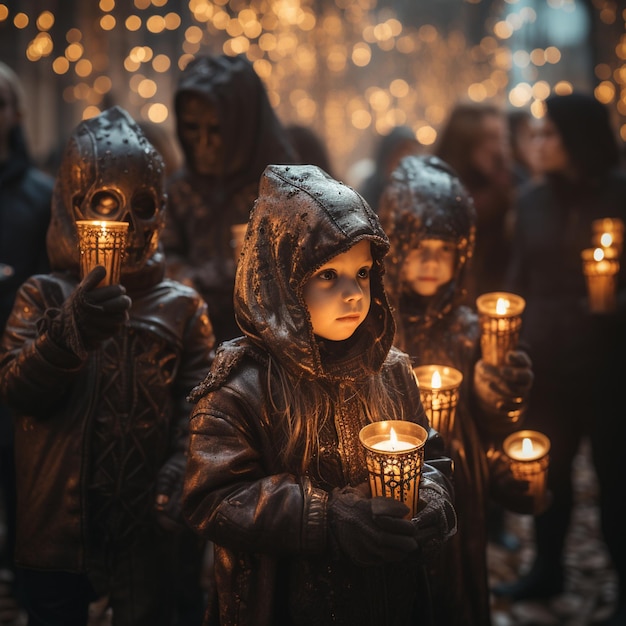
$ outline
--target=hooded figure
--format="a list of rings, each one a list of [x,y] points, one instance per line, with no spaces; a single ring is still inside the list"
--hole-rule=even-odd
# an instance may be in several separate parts
[[[623,384],[626,379],[626,275],[623,250],[618,257],[620,268],[615,286],[617,305],[614,312],[591,313],[581,258],[582,250],[592,248],[593,220],[614,218],[626,223],[626,175],[619,165],[619,148],[607,108],[589,94],[576,93],[548,98],[536,141],[536,153],[543,177],[520,194],[516,207],[516,219],[511,261],[506,288],[522,296],[526,301],[521,332],[531,351],[535,373],[535,382],[527,416],[528,427],[540,430],[551,439],[548,486],[554,496],[549,510],[535,518],[536,559],[527,575],[494,590],[515,600],[550,598],[566,590],[566,581],[563,551],[573,507],[572,467],[582,441],[589,437],[595,469],[599,480],[600,508],[603,534],[618,578],[618,609],[612,624],[626,623],[626,549],[620,507],[624,476],[622,464],[614,462],[622,453],[619,443],[626,435],[623,416]]]
[[[354,624],[401,625],[429,623],[427,588],[411,521],[395,516],[407,514],[404,505],[389,498],[370,498],[366,462],[358,433],[368,422],[389,419],[411,420],[427,428],[418,390],[406,356],[392,347],[394,324],[383,286],[383,259],[389,243],[373,211],[356,192],[314,166],[269,166],[265,169],[244,244],[235,282],[235,313],[245,337],[222,343],[210,374],[193,393],[189,461],[184,494],[184,514],[192,527],[215,543],[216,597],[211,601],[205,623],[242,626]],[[335,281],[335,270],[320,270],[365,244],[370,256],[369,267],[358,270],[358,280],[367,281],[371,303],[355,331],[345,340],[331,341],[316,334],[305,295],[311,280]],[[447,480],[429,461],[441,453],[435,432],[427,442],[419,500],[432,512],[434,551],[454,532],[455,522]],[[417,534],[428,526],[422,510],[414,521]],[[372,506],[379,512],[379,527]]]
[[[88,603],[97,595],[109,595],[117,624],[169,624],[176,553],[176,537],[160,527],[169,527],[165,515],[175,515],[184,468],[187,437],[188,391],[207,373],[214,341],[204,302],[194,290],[164,277],[163,257],[157,246],[165,208],[162,160],[124,109],[115,107],[78,125],[68,141],[54,190],[48,250],[53,272],[34,276],[21,287],[4,334],[0,362],[0,393],[15,414],[15,438],[18,485],[18,528],[16,562],[22,571],[28,611],[50,624],[86,623]],[[77,219],[117,220],[129,222],[129,236],[121,273],[121,285],[97,287],[105,272],[98,266],[80,282]]]
[[[185,157],[185,164],[167,183],[169,208],[167,224],[163,239],[170,275],[196,287],[208,303],[210,316],[218,342],[239,335],[234,319],[232,297],[236,262],[232,243],[231,226],[247,223],[250,211],[258,192],[259,178],[268,163],[295,163],[296,157],[286,132],[271,106],[263,83],[250,62],[243,56],[201,56],[190,62],[181,75],[175,96],[175,106],[178,138]]]
[[[379,211],[381,222],[390,240],[390,253],[387,259],[386,286],[394,304],[398,330],[395,343],[411,356],[415,365],[437,364],[458,369],[463,375],[452,433],[444,434],[447,452],[454,461],[455,501],[459,519],[459,532],[445,545],[442,558],[433,568],[434,611],[437,623],[448,626],[489,625],[490,617],[487,559],[487,506],[490,495],[517,512],[532,512],[531,501],[524,496],[527,484],[515,482],[497,445],[500,438],[519,424],[523,406],[522,399],[527,393],[532,376],[526,356],[520,352],[511,353],[510,376],[504,369],[487,366],[480,360],[480,327],[477,314],[463,303],[463,283],[474,246],[476,215],[472,199],[453,170],[436,156],[409,156],[400,161],[381,197]],[[431,295],[421,295],[408,278],[407,265],[413,252],[434,241],[440,242],[441,250],[449,250],[451,261],[450,278]],[[431,261],[422,261],[421,272],[434,272]]]

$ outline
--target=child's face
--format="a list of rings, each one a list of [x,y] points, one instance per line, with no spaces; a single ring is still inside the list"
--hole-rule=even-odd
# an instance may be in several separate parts
[[[439,287],[450,281],[453,277],[456,253],[456,249],[453,243],[438,239],[423,239],[418,247],[410,251],[402,268],[402,279],[404,284],[409,286],[414,292],[422,296],[433,296]]]
[[[345,252],[334,257],[319,269],[304,286],[304,299],[310,315],[314,333],[320,337],[334,341],[341,341],[350,337],[365,319],[369,311],[371,299],[370,288],[370,273],[373,263],[369,241],[361,241]]]

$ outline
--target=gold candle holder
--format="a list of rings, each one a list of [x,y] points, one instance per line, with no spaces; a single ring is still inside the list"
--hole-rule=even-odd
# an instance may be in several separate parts
[[[504,363],[506,352],[515,349],[519,341],[522,322],[521,317],[525,307],[525,300],[518,295],[506,292],[489,292],[477,297],[476,304],[479,315],[479,321],[481,329],[481,347],[482,357],[485,362],[492,365],[500,365]]]
[[[129,224],[125,222],[93,220],[80,220],[76,222],[79,244],[81,277],[84,278],[92,269],[98,265],[104,266],[106,270],[106,275],[99,286],[118,284],[120,280],[122,263],[126,249]]]
[[[247,229],[248,223],[243,223],[241,224],[236,224],[231,226],[231,246],[233,249],[233,255],[235,263],[237,264],[240,256]]]
[[[592,221],[592,245],[596,248],[614,248],[617,253],[617,258],[621,255],[623,243],[624,231],[624,222],[618,218],[602,218]]]
[[[421,400],[432,427],[440,433],[446,442],[453,434],[456,410],[459,396],[459,389],[464,375],[457,369],[442,365],[430,364],[413,368],[418,382]]]
[[[372,496],[384,496],[393,498],[406,504],[410,508],[410,517],[415,517],[418,509],[419,488],[424,456],[424,447],[428,434],[424,428],[413,422],[398,420],[388,420],[369,424],[361,429],[359,438],[365,450],[366,459]]]
[[[533,513],[538,514],[545,510],[547,503],[547,474],[549,462],[550,439],[545,435],[537,431],[529,430],[522,430],[511,434],[503,441],[503,451],[510,460],[512,473],[518,480],[525,480],[529,482],[528,494],[533,498],[534,504]]]
[[[609,313],[615,311],[616,305],[617,276],[620,268],[617,252],[614,248],[589,248],[582,251],[581,255],[586,282],[589,308],[592,313]]]

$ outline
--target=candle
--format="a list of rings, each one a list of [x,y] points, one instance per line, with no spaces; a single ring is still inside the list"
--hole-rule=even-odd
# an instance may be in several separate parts
[[[592,221],[592,244],[594,247],[609,248],[615,249],[618,257],[621,255],[624,231],[624,222],[618,218],[603,218]]]
[[[96,265],[103,265],[106,270],[106,275],[99,286],[101,286],[120,283],[121,267],[126,248],[129,224],[125,222],[93,220],[80,220],[76,222],[80,260],[81,277],[86,276]]]
[[[411,518],[416,514],[419,494],[419,483],[423,461],[423,448],[428,436],[427,431],[416,423],[398,420],[389,420],[369,424],[361,429],[359,438],[364,448],[372,496],[385,496],[394,498],[403,502],[409,507]]]
[[[407,441],[399,441],[396,433],[393,427],[391,427],[389,439],[386,439],[373,443],[371,447],[376,450],[390,452],[398,452],[415,449],[416,445],[415,443]]]
[[[616,307],[617,276],[619,271],[619,264],[617,251],[613,248],[604,248],[599,247],[584,249],[581,254],[587,290],[589,308],[592,313],[605,313],[614,311]]]
[[[510,460],[512,473],[517,479],[529,481],[528,494],[532,496],[534,501],[534,513],[538,513],[544,510],[547,503],[546,497],[547,491],[546,483],[549,458],[550,441],[545,435],[539,432],[530,430],[521,430],[510,435],[503,441],[503,450]]]
[[[519,341],[522,320],[521,316],[525,307],[525,300],[516,294],[504,292],[492,292],[483,294],[477,298],[476,302],[481,330],[481,346],[482,356],[485,362],[494,365],[500,365],[504,363],[505,356],[508,351],[515,349]]]
[[[463,377],[462,373],[455,368],[443,365],[430,364],[416,367],[413,370],[417,380],[420,391],[420,397],[431,426],[440,433],[446,443],[450,441],[454,428],[455,417],[459,394],[459,390]]]

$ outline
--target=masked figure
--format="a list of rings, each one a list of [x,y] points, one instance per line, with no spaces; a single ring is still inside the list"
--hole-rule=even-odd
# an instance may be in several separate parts
[[[78,126],[67,144],[54,190],[48,248],[52,273],[32,277],[21,287],[3,338],[0,368],[2,396],[15,413],[18,490],[18,530],[16,560],[23,577],[28,614],[33,624],[85,624],[89,600],[108,594],[115,624],[171,624],[173,578],[176,572],[176,538],[171,532],[185,465],[188,407],[184,397],[209,368],[214,340],[204,301],[194,290],[164,277],[165,267],[158,245],[165,209],[162,159],[127,113],[116,106]],[[99,266],[80,281],[76,221],[82,219],[128,221],[130,233],[121,271],[121,285],[98,287],[105,271]]]
[[[285,130],[272,109],[263,84],[250,62],[243,56],[231,57],[223,55],[214,57],[199,57],[190,62],[181,75],[175,97],[178,138],[185,157],[184,166],[168,181],[169,214],[163,239],[170,274],[197,288],[207,302],[217,342],[240,335],[235,322],[232,302],[235,270],[234,248],[232,244],[231,226],[248,222],[249,212],[258,193],[259,179],[266,165],[273,163],[295,163],[296,157]]]
[[[476,215],[472,199],[452,169],[436,156],[409,156],[400,161],[381,197],[379,212],[382,224],[390,239],[391,247],[387,265],[386,286],[392,300],[398,327],[396,343],[412,357],[415,365],[435,364],[454,367],[463,374],[453,430],[445,436],[446,449],[454,462],[454,481],[460,532],[446,544],[442,559],[433,569],[434,610],[437,622],[446,626],[475,624],[485,626],[490,623],[489,591],[487,573],[487,537],[486,520],[488,499],[492,495],[502,504],[517,512],[532,513],[532,500],[526,495],[527,483],[515,481],[498,446],[500,439],[519,425],[532,380],[530,361],[524,352],[514,351],[508,354],[509,362],[503,367],[488,366],[480,358],[480,329],[477,314],[462,303],[464,296],[463,285],[474,248]]]

